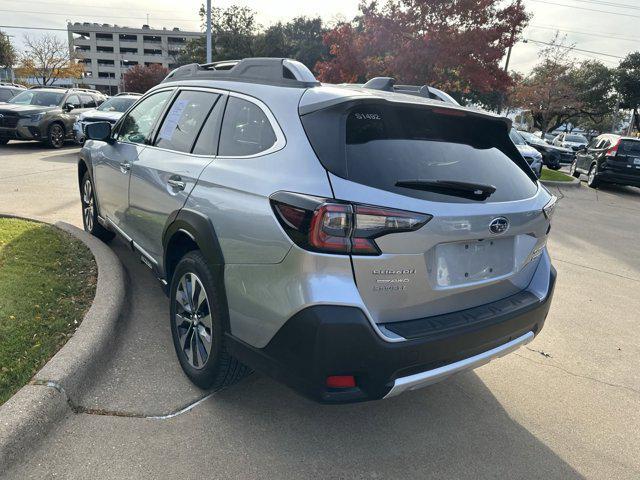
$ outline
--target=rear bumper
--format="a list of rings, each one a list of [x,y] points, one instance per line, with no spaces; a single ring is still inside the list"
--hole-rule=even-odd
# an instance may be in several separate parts
[[[640,187],[640,171],[638,171],[638,174],[629,174],[621,173],[611,170],[603,170],[598,173],[598,180],[608,183],[613,183],[621,185],[633,186]]]
[[[357,307],[321,305],[308,307],[291,317],[264,349],[255,348],[230,335],[227,337],[230,353],[247,365],[288,385],[306,396],[323,403],[345,403],[385,398],[439,381],[460,371],[476,367],[505,354],[531,340],[542,328],[551,303],[556,275],[554,268],[550,266],[548,287],[542,300],[530,292],[524,292],[494,303],[446,315],[408,321],[393,327],[393,333],[401,332],[406,341],[386,342],[373,328],[362,310]],[[357,383],[356,388],[334,389],[325,386],[326,377],[335,375],[354,375]]]

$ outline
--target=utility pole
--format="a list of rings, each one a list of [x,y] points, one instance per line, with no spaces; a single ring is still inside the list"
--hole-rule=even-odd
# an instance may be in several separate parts
[[[211,7],[211,0],[207,0],[206,15],[206,62],[211,64],[212,60],[212,30]]]
[[[511,29],[509,45],[507,52],[507,56],[504,68],[504,72],[508,74],[508,70],[513,46],[515,40],[516,30],[516,25],[515,22]],[[498,115],[501,112],[503,103],[506,101],[506,94],[500,94],[500,100],[498,106]],[[517,0],[516,5],[517,8],[520,8],[521,4],[521,0]]]

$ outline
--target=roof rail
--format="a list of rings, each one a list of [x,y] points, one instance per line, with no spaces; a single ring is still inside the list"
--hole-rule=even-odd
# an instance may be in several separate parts
[[[23,89],[25,89],[27,88],[22,85],[10,82],[1,82],[0,80],[0,86],[8,86],[15,87]]]
[[[142,96],[142,94],[137,92],[120,92],[115,95],[115,97],[124,96]]]
[[[365,83],[362,87],[372,89],[419,96],[442,101],[447,103],[451,103],[455,105],[459,105],[459,103],[444,91],[425,85],[421,86],[407,85],[395,85],[395,79],[388,77],[375,77]]]
[[[246,58],[241,60],[232,60],[216,62],[208,64],[191,64],[180,67],[169,73],[162,83],[183,80],[198,80],[202,79],[223,80],[264,84],[291,87],[306,88],[316,86],[320,84],[309,69],[301,63],[295,60],[283,58]]]
[[[56,86],[50,85],[52,86],[44,85],[35,85],[29,87],[30,91],[32,89],[52,89],[67,90],[70,88],[66,87]]]

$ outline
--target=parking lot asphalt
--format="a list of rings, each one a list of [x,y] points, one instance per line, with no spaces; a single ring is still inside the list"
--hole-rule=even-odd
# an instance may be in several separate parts
[[[129,275],[128,308],[117,331],[117,348],[80,403],[94,413],[70,414],[8,474],[8,478],[536,478],[640,478],[640,376],[636,373],[640,358],[640,256],[636,253],[640,239],[640,189],[613,186],[596,191],[583,185],[578,189],[554,190],[563,197],[555,214],[549,249],[558,273],[555,298],[544,330],[531,344],[511,355],[431,387],[383,401],[341,406],[318,406],[265,377],[255,375],[224,391],[215,393],[182,414],[179,410],[208,394],[192,386],[181,373],[170,338],[166,299],[147,269],[119,242],[113,244]],[[0,150],[0,211],[81,223],[75,171],[76,149],[52,152],[34,144],[10,145]]]

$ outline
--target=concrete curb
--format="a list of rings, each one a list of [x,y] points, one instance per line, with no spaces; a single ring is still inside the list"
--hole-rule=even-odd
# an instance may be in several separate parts
[[[543,185],[550,186],[558,187],[575,188],[579,188],[581,183],[580,179],[572,178],[572,180],[567,182],[559,181],[544,180],[544,181],[540,180],[540,181]]]
[[[125,303],[125,272],[120,260],[107,245],[84,231],[64,222],[57,222],[54,226],[70,234],[85,244],[91,251],[97,264],[98,276],[94,300],[77,330],[68,341],[33,378],[30,383],[21,389],[0,408],[0,472],[45,434],[58,420],[71,411],[83,389],[87,386],[109,352],[114,330]],[[0,216],[35,221],[41,220],[10,215]]]

